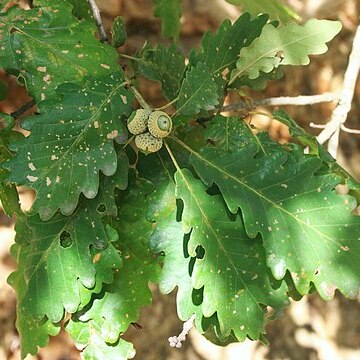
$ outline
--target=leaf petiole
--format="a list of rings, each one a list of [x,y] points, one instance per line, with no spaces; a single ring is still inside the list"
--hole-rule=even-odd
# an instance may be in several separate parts
[[[143,60],[140,58],[135,57],[125,54],[119,54],[119,56],[126,59],[135,61],[139,62]]]
[[[165,109],[170,106],[177,102],[178,101],[178,97],[177,97],[170,102],[166,104],[161,107],[154,109],[155,110],[161,110]]]
[[[177,170],[177,171],[181,171],[180,167],[178,163],[166,141],[164,141],[165,146],[174,165]],[[177,140],[179,139],[175,138],[173,138]]]
[[[130,137],[123,146],[123,150],[124,149],[132,142],[135,137],[135,135],[134,135]]]
[[[147,103],[139,92],[134,86],[129,86],[130,89],[134,94],[140,105],[146,110],[152,111],[152,107]]]

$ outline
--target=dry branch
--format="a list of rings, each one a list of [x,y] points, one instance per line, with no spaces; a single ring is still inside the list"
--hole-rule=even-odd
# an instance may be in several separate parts
[[[101,17],[100,11],[98,6],[95,0],[88,0],[94,17],[99,31],[100,36],[100,40],[103,42],[107,42],[108,40],[108,36],[106,33]]]
[[[307,96],[305,95],[293,97],[274,97],[260,100],[256,100],[252,102],[253,107],[264,106],[280,106],[289,105],[298,106],[311,105],[315,104],[335,101],[339,99],[339,94],[337,93],[328,92],[321,94],[315,95],[311,95]],[[222,107],[221,112],[240,110],[249,108],[249,104],[245,102],[239,102],[239,103],[227,105]]]
[[[348,112],[350,111],[356,83],[360,67],[360,26],[358,26],[354,37],[352,50],[349,59],[348,66],[345,73],[343,87],[339,101],[333,112],[330,120],[322,132],[318,135],[317,139],[320,144],[324,144],[329,139],[328,148],[329,153],[336,159],[339,143],[339,135],[341,129],[348,132],[353,132],[357,133],[357,130],[348,129],[343,125],[346,121]]]
[[[169,342],[170,347],[174,347],[178,348],[182,347],[182,341],[183,343],[186,339],[186,337],[191,329],[194,325],[195,315],[192,315],[183,325],[183,329],[181,333],[177,336],[170,337],[168,340]]]

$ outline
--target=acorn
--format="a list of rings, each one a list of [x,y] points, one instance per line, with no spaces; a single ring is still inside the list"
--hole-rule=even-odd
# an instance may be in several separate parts
[[[172,127],[172,121],[168,114],[162,111],[153,111],[150,115],[149,119],[148,120],[148,129],[151,135],[152,135],[156,138],[163,138],[169,135],[171,131]]]
[[[132,113],[127,122],[127,126],[129,131],[133,134],[136,135],[140,134],[146,131],[147,127],[147,124],[149,116],[149,111],[144,109],[138,109]]]
[[[156,152],[161,148],[163,143],[162,139],[158,139],[153,136],[148,132],[137,135],[135,138],[135,143],[138,149],[144,153],[146,154]]]

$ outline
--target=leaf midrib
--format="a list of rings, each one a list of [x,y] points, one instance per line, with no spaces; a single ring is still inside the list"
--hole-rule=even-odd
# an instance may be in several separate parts
[[[294,219],[299,223],[306,226],[315,232],[319,234],[318,235],[323,237],[329,240],[334,242],[335,241],[327,236],[327,235],[320,232],[315,229],[307,224],[307,223],[303,221],[284,208],[280,206],[275,202],[268,198],[264,195],[256,190],[256,189],[245,183],[230,173],[225,171],[218,167],[210,161],[209,161],[201,156],[200,154],[196,153],[196,156],[200,159],[220,172],[233,180],[249,190],[265,201],[269,203],[274,207],[283,212]],[[338,245],[337,243],[335,242]]]
[[[326,235],[315,229],[308,224],[289,212],[285,209],[263,195],[256,190],[233,175],[223,170],[210,161],[203,157],[197,152],[192,149],[180,140],[175,137],[171,138],[177,142],[194,156],[198,157],[199,159],[215,169],[223,174],[225,179],[227,177],[232,179],[239,184],[255,194],[259,197],[269,203],[274,207],[283,212],[291,217],[297,222],[307,227],[316,233],[320,236],[334,243],[339,246],[342,246],[334,240]]]
[[[212,226],[209,219],[207,218],[206,214],[203,210],[195,195],[195,193],[191,186],[187,180],[184,174],[180,168],[178,168],[178,172],[180,173],[182,178],[186,185],[199,210],[200,210],[201,215],[207,226],[211,231],[218,244],[222,251],[225,257],[233,268],[237,276],[240,280],[244,287],[248,292],[255,303],[258,304],[258,302],[255,297],[252,293],[243,279],[236,266],[232,260],[231,257],[229,257],[227,252],[222,243],[221,239],[219,239],[215,230]]]
[[[67,58],[60,53],[58,52],[51,46],[48,43],[40,41],[40,40],[26,32],[22,29],[13,24],[9,24],[9,23],[3,20],[0,20],[3,24],[4,24],[9,28],[14,28],[22,35],[31,39],[35,42],[42,45],[43,47],[47,47],[51,53],[52,53],[56,56],[64,60],[64,62],[69,64],[78,71],[80,76],[84,76],[87,72],[87,70],[79,65],[79,64],[72,62]]]
[[[92,122],[99,114],[107,103],[107,99],[108,101],[113,95],[116,92],[122,87],[123,87],[125,83],[119,83],[119,85],[115,86],[113,90],[110,93],[99,105],[96,112],[92,114],[89,118],[89,119],[83,129],[76,138],[76,139],[69,147],[60,157],[59,155],[59,159],[52,164],[48,169],[47,167],[47,171],[43,173],[43,175],[39,174],[39,178],[43,179],[55,168],[53,167],[59,166],[62,161],[68,154],[82,139],[84,135],[87,131],[89,126]],[[80,120],[82,121],[86,121],[87,120]]]
[[[188,100],[181,105],[177,110],[177,113],[180,113],[183,108],[201,91],[203,87],[207,80],[206,77],[203,77],[203,80],[200,86],[198,87],[194,93],[193,91],[191,96],[186,99]],[[186,77],[181,86],[178,97],[179,98],[181,97],[181,93],[182,87],[187,79],[186,80]],[[204,64],[206,68],[207,66],[203,63],[201,64]],[[188,85],[189,83],[189,79],[187,83]],[[193,68],[196,69],[197,67]],[[199,108],[198,104],[197,107]]]

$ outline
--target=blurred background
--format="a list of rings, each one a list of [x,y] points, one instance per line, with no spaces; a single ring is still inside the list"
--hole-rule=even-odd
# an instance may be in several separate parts
[[[153,286],[154,302],[152,306],[143,310],[140,323],[144,329],[130,328],[125,338],[132,341],[137,351],[136,360],[260,360],[264,359],[317,360],[360,360],[360,302],[355,300],[347,300],[338,294],[333,301],[326,303],[314,294],[291,304],[281,318],[269,324],[267,330],[270,347],[256,342],[247,341],[222,348],[214,345],[192,330],[182,349],[169,348],[167,337],[179,334],[183,324],[177,319],[174,294],[164,297]],[[248,92],[255,98],[282,96],[310,95],[331,91],[340,91],[354,33],[359,22],[360,0],[287,0],[288,4],[304,19],[313,17],[342,20],[343,30],[329,45],[329,51],[324,55],[313,57],[311,64],[305,67],[285,68],[285,75],[282,80],[269,83],[267,89],[260,93]],[[0,360],[20,360],[18,335],[15,328],[15,293],[6,282],[6,278],[15,268],[16,264],[8,253],[14,238],[14,221],[4,215],[0,206]],[[155,44],[162,40],[160,34],[161,22],[152,16],[152,0],[97,0],[102,12],[105,25],[109,28],[114,17],[121,15],[125,18],[129,41],[120,51],[131,55],[147,41]],[[241,9],[231,5],[222,0],[183,0],[184,12],[181,21],[181,33],[179,47],[184,54],[188,54],[189,48],[198,46],[205,31],[216,29],[224,18],[236,19],[241,13]],[[309,127],[310,122],[324,124],[328,121],[335,103],[296,107],[284,107],[302,127],[316,135],[319,131]],[[338,162],[360,181],[360,135],[341,133]],[[75,360],[81,358],[65,333],[61,333],[58,337],[51,339],[49,346],[41,350],[37,356],[25,359],[60,360]],[[11,113],[30,100],[22,87],[18,86],[14,77],[0,74],[9,86],[10,96],[0,103],[0,111]],[[289,135],[286,127],[265,117],[252,118],[257,127],[268,130],[274,139],[284,142],[289,141]],[[138,86],[145,99],[155,106],[163,103],[160,88],[157,83],[143,80]],[[360,129],[360,82],[356,90],[352,108],[347,121],[347,127]],[[24,210],[29,209],[34,195],[24,189],[20,189],[21,203]]]

